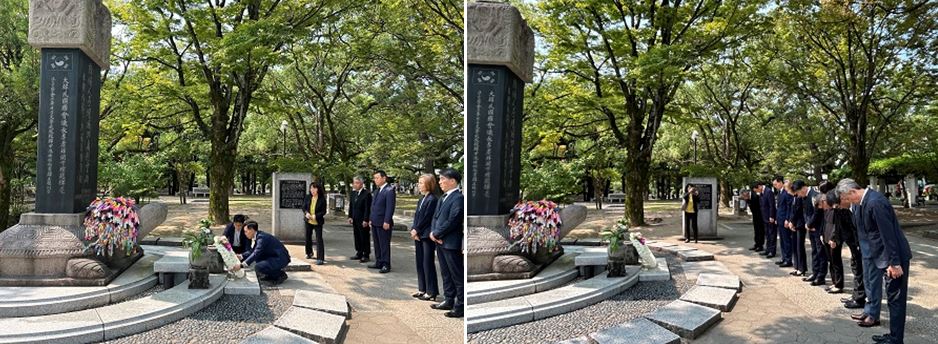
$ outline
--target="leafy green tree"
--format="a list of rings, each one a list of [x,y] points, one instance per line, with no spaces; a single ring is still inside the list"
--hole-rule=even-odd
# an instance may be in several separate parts
[[[0,0],[0,34],[0,105],[0,144],[0,230],[5,229],[7,224],[16,219],[10,219],[10,211],[16,177],[15,168],[17,155],[16,148],[18,139],[35,128],[38,111],[39,53],[28,45],[26,35],[28,2],[24,0]]]
[[[632,225],[644,224],[644,198],[649,184],[652,155],[662,121],[669,114],[669,105],[691,69],[729,47],[736,45],[754,30],[759,21],[757,13],[763,1],[713,1],[705,0],[689,2],[599,1],[544,0],[534,3],[527,16],[550,50],[548,56],[551,65],[580,90],[575,96],[581,104],[589,106],[591,115],[604,119],[617,147],[627,151],[624,161],[626,217]]]

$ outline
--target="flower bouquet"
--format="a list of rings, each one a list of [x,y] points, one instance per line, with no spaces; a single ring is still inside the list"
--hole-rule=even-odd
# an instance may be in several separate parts
[[[214,243],[225,264],[226,270],[228,270],[229,274],[237,278],[245,278],[245,272],[243,268],[236,271],[232,272],[231,269],[240,262],[233,250],[231,245],[225,236],[214,236]]]
[[[97,198],[88,206],[84,221],[85,232],[84,240],[90,242],[85,250],[93,250],[96,255],[104,257],[113,256],[115,249],[123,249],[127,257],[136,252],[138,231],[141,223],[134,207],[136,202],[129,198],[118,197],[116,198]]]
[[[630,240],[632,243],[633,247],[635,247],[639,255],[639,261],[643,268],[648,269],[653,269],[657,267],[657,261],[654,256],[650,250],[645,244],[645,239],[640,232],[631,232],[630,235]]]
[[[508,223],[510,234],[509,238],[513,241],[512,245],[519,245],[523,253],[536,254],[539,247],[544,247],[549,252],[555,252],[559,247],[559,230],[561,223],[560,214],[556,204],[550,201],[542,200],[538,201],[519,202],[511,211],[511,217]]]

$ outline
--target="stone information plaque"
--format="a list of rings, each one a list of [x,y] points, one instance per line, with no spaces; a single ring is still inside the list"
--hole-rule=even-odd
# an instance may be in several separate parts
[[[280,196],[279,207],[282,209],[302,209],[305,198],[307,186],[306,181],[300,180],[280,180]]]

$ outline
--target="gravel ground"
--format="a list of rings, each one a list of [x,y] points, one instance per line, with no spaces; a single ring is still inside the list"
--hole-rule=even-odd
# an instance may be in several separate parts
[[[277,287],[270,287],[262,285],[263,293],[259,296],[235,295],[224,295],[211,305],[181,320],[152,330],[106,342],[115,344],[186,343],[198,344],[207,343],[238,343],[244,338],[264,329],[275,321],[289,308],[293,301],[291,296],[282,296]],[[147,291],[149,293],[160,287],[158,286]]]
[[[468,334],[468,343],[551,343],[581,336],[638,318],[677,299],[693,285],[684,278],[684,273],[679,261],[669,255],[661,255],[667,259],[672,276],[672,281],[648,282],[641,282],[622,293],[594,305],[564,314],[536,321],[508,327]]]

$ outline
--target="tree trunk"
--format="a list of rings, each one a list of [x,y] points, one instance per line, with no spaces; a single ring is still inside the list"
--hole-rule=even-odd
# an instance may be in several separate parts
[[[210,216],[214,224],[218,225],[227,223],[229,220],[229,193],[233,185],[234,170],[235,160],[237,153],[235,149],[224,149],[225,144],[213,144],[210,159],[209,175],[212,182],[209,184],[209,206]]]
[[[625,209],[625,216],[631,226],[640,226],[645,224],[644,219],[644,198],[648,183],[649,173],[649,163],[650,157],[643,157],[640,152],[628,155],[625,165],[624,177],[625,183],[624,187],[625,195],[624,203]]]
[[[4,230],[11,224],[10,211],[12,203],[12,182],[13,178],[12,174],[15,158],[13,153],[12,142],[15,137],[10,127],[0,127],[0,134],[3,134],[0,138],[0,231]]]
[[[721,200],[720,201],[724,208],[730,208],[730,203],[732,199],[733,195],[733,191],[726,180],[726,179],[722,178],[719,180]]]

